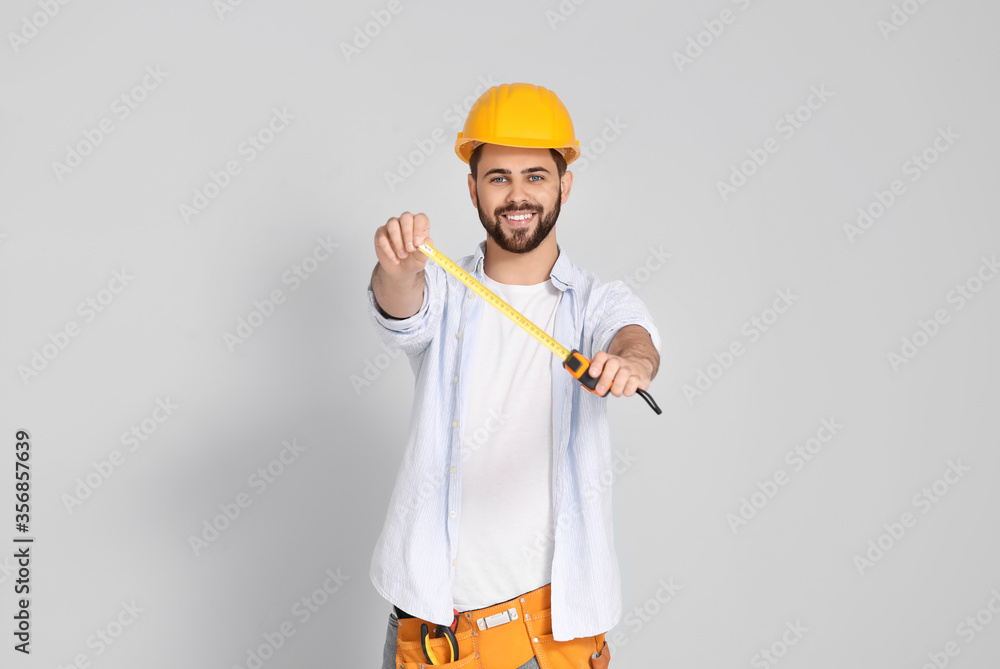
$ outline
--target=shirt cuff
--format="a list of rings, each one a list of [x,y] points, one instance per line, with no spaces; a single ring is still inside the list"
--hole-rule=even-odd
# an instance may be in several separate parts
[[[421,305],[416,314],[406,318],[395,318],[385,313],[377,302],[370,282],[367,289],[370,307],[370,312],[375,321],[384,328],[395,332],[404,333],[415,330],[427,315],[429,311],[429,292],[428,283],[425,279]]]

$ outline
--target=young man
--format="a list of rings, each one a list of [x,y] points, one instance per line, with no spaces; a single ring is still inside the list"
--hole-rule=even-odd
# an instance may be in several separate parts
[[[620,575],[613,543],[611,493],[607,478],[612,459],[604,398],[586,391],[549,351],[415,248],[431,240],[429,217],[407,212],[377,228],[374,247],[378,259],[368,289],[371,316],[383,341],[406,352],[416,377],[410,437],[371,566],[372,584],[392,605],[383,660],[384,669],[417,667],[419,663],[488,669],[607,667],[611,657],[603,638],[621,616]],[[470,166],[469,193],[488,238],[458,264],[562,344],[589,356],[599,395],[628,396],[648,387],[658,368],[660,339],[645,305],[620,281],[601,283],[594,274],[575,267],[556,241],[555,224],[574,180],[565,167],[580,155],[569,113],[553,93],[539,86],[512,84],[490,88],[472,107],[455,151]],[[617,220],[597,226],[610,239]]]

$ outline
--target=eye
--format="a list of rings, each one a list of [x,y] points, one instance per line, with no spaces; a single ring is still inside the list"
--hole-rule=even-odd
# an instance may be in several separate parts
[[[545,178],[541,175],[535,174],[531,174],[528,178],[529,181],[540,181],[544,179]]]
[[[502,176],[496,176],[491,179],[490,178],[490,183],[498,183],[498,180],[506,180],[506,177]]]

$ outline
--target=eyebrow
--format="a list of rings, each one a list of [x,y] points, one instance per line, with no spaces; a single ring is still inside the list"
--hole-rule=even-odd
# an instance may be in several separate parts
[[[510,175],[513,173],[509,170],[504,168],[494,168],[485,172],[484,176],[488,176],[492,174]],[[538,172],[543,172],[550,174],[549,170],[540,166],[528,168],[521,171],[521,174],[526,174]]]

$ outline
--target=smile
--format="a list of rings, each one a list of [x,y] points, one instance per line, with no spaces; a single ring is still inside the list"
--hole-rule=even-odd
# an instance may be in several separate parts
[[[531,219],[535,216],[535,212],[525,212],[513,212],[502,215],[512,227],[522,227],[527,225]]]

